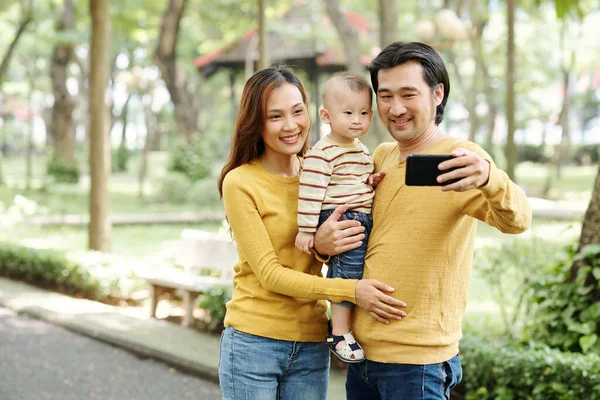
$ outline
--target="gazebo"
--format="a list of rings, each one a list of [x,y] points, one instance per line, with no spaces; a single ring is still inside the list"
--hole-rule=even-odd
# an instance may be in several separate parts
[[[314,11],[303,2],[293,7],[268,25],[267,36],[269,58],[272,65],[286,64],[301,70],[306,74],[312,88],[311,97],[315,107],[314,117],[318,118],[320,99],[320,75],[329,74],[346,69],[344,56],[335,29],[327,15]],[[254,28],[233,42],[212,53],[197,57],[194,62],[197,69],[206,78],[221,70],[229,71],[231,90],[232,115],[236,114],[237,103],[234,89],[238,73],[244,71],[246,78],[256,70],[258,59],[258,29]],[[366,39],[363,53],[369,53],[361,56],[361,62],[366,66],[372,58],[373,49],[368,46],[373,43],[369,21],[355,13],[346,11],[344,14],[351,26],[359,32],[360,37]],[[315,123],[313,140],[320,137],[319,123]]]

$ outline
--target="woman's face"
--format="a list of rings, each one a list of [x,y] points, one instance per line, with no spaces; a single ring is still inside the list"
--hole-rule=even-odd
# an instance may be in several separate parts
[[[300,91],[295,85],[287,83],[272,91],[267,100],[266,109],[266,118],[262,135],[265,146],[265,153],[275,153],[281,155],[295,155],[301,151],[308,136],[310,128],[310,118]]]

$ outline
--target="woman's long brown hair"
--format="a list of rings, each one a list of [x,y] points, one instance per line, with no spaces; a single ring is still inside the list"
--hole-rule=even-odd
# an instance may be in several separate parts
[[[307,112],[310,112],[306,93],[302,84],[295,74],[287,67],[281,66],[261,70],[252,75],[246,83],[241,97],[240,104],[233,135],[231,149],[228,160],[222,170],[217,184],[221,199],[223,195],[223,181],[228,172],[261,156],[266,149],[262,137],[266,116],[266,110],[267,100],[272,91],[286,83],[292,84],[298,88],[302,96]],[[308,137],[299,155],[303,155],[308,148]]]

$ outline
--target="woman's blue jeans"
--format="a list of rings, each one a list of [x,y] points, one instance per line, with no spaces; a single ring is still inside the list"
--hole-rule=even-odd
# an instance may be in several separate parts
[[[223,331],[221,339],[219,369],[220,386],[224,400],[326,400],[330,361],[329,350],[326,342],[297,342],[271,339],[238,331],[230,326]]]

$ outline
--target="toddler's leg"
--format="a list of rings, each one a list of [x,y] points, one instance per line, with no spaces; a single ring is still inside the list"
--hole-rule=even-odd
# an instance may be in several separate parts
[[[355,340],[350,330],[351,308],[343,304],[331,304],[332,328],[332,335],[327,338],[330,348],[337,357],[346,362],[351,363],[362,362],[365,358],[364,352],[359,344]]]
[[[331,305],[331,309],[332,331],[333,335],[340,336],[346,334],[350,332],[350,328],[351,308],[347,308],[342,306],[338,304],[332,303]],[[340,349],[344,342],[341,342],[337,344],[336,348]]]

